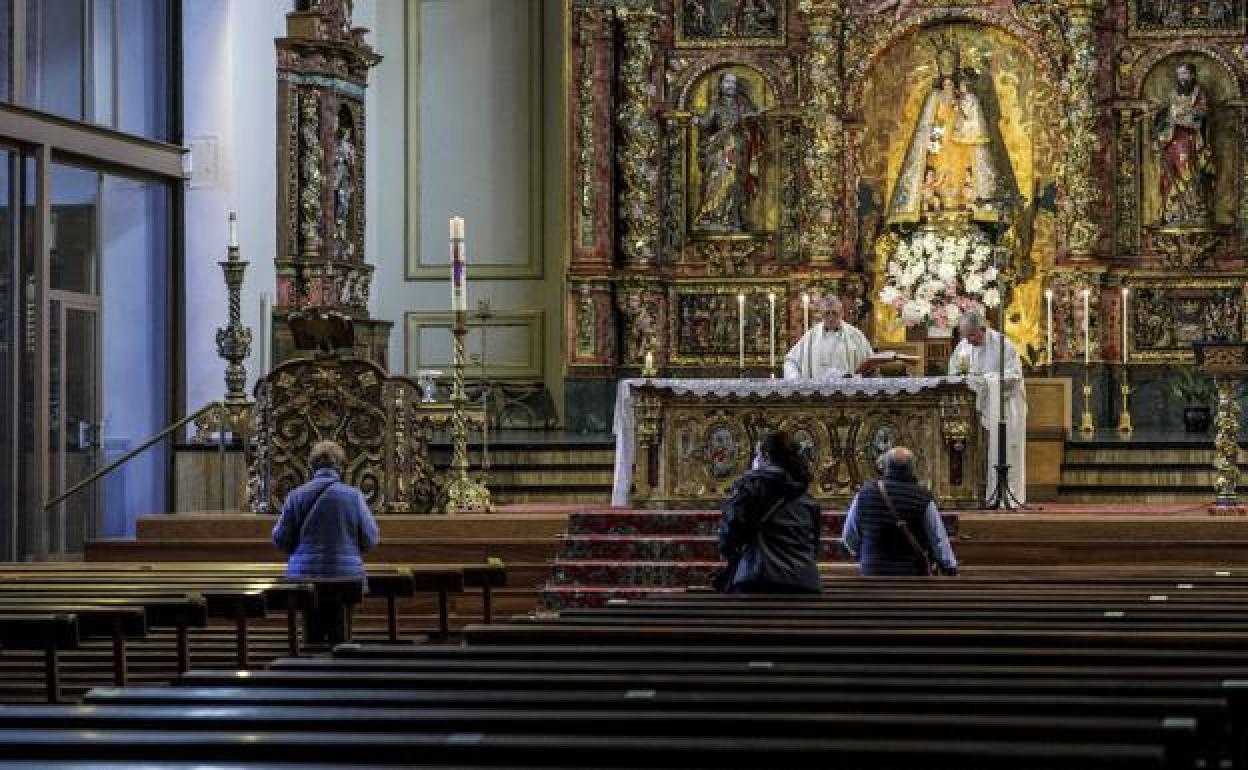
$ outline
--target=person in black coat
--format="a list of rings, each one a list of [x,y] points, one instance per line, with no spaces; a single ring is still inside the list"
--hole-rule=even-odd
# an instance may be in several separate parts
[[[773,431],[765,435],[758,447],[752,469],[734,483],[729,498],[722,504],[718,547],[728,566],[719,588],[730,593],[819,593],[821,585],[817,564],[820,546],[821,517],[819,505],[806,492],[813,475],[792,436],[785,431]]]

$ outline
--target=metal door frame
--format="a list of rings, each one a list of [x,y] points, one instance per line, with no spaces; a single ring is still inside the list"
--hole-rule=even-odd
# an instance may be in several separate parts
[[[58,489],[49,483],[48,498],[58,495],[70,486],[66,478],[66,452],[68,429],[66,406],[67,360],[65,343],[68,311],[73,310],[91,313],[95,320],[93,329],[94,369],[92,376],[92,410],[90,430],[92,434],[92,467],[98,467],[101,449],[101,406],[103,401],[102,382],[102,304],[99,296],[63,290],[49,290],[47,299],[49,356],[51,352],[52,305],[59,302],[59,311],[55,325],[59,332],[57,369],[59,373],[57,400],[59,406],[58,447],[49,443],[47,463],[51,466],[54,454],[57,462],[56,477],[60,484]],[[56,506],[49,547],[53,553],[66,554],[68,510],[69,499]],[[91,485],[90,489],[79,492],[75,497],[87,495],[93,497],[92,514],[83,527],[84,542],[93,538],[97,530],[102,500],[100,485]],[[50,392],[50,367],[43,388]]]

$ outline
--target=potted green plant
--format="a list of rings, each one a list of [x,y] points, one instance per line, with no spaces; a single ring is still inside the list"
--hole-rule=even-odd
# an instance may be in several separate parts
[[[1183,416],[1186,433],[1204,433],[1210,429],[1212,422],[1212,405],[1216,396],[1215,385],[1211,379],[1201,374],[1192,366],[1176,367],[1174,379],[1170,382],[1169,390],[1172,397],[1184,404]]]

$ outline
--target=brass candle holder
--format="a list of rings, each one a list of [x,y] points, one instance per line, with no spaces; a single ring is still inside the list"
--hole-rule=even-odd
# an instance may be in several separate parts
[[[1121,437],[1126,438],[1130,436],[1133,432],[1132,418],[1130,413],[1129,404],[1129,397],[1132,391],[1127,379],[1127,371],[1125,365],[1122,374],[1122,381],[1120,387],[1122,405],[1119,417],[1117,430]]]
[[[469,476],[469,465],[467,447],[467,430],[465,410],[468,401],[465,385],[465,375],[466,358],[464,340],[467,333],[466,311],[458,308],[454,313],[453,333],[454,339],[452,393],[452,460],[449,479],[445,492],[447,514],[470,511],[492,511],[491,497],[487,487]]]
[[[1086,366],[1085,368],[1084,386],[1082,386],[1083,402],[1083,411],[1081,416],[1080,429],[1081,434],[1086,438],[1090,438],[1095,432],[1095,427],[1093,415],[1090,408],[1090,399],[1092,392],[1092,388],[1089,378],[1090,374]]]

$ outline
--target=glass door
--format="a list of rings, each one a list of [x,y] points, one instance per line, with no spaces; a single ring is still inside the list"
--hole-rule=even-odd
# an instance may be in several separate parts
[[[94,296],[54,290],[50,296],[50,365],[49,388],[50,418],[50,492],[52,497],[60,495],[88,477],[100,467],[100,426],[101,383],[99,299]],[[95,536],[100,508],[100,486],[92,484],[59,504],[52,512],[52,552],[81,553],[85,541]]]

